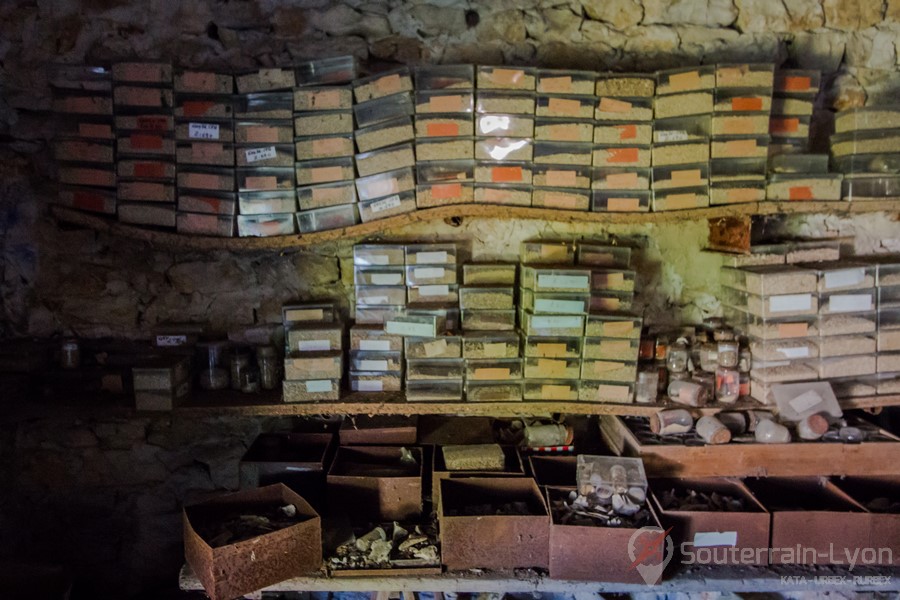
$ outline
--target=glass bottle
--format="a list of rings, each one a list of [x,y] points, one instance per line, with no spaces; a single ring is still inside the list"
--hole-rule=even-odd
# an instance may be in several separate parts
[[[64,369],[76,369],[80,366],[81,362],[80,345],[78,339],[73,337],[62,338],[60,345],[60,366]]]
[[[199,375],[199,384],[202,389],[211,390],[220,390],[229,387],[229,373],[226,368],[225,357],[226,341],[214,341],[212,342],[201,342],[197,344],[198,357],[197,362],[200,370]]]
[[[784,426],[770,419],[762,419],[756,424],[755,433],[755,438],[758,443],[789,443],[791,439],[790,431]]]
[[[260,371],[257,366],[249,364],[240,371],[240,388],[243,393],[257,393],[260,389]]]
[[[666,358],[666,363],[667,369],[671,372],[684,372],[688,369],[688,364],[690,357],[686,338],[679,338],[669,349]]]
[[[231,357],[230,363],[231,389],[239,391],[241,390],[242,379],[241,379],[243,371],[250,366],[250,358],[249,354],[241,350],[235,350]]]
[[[643,369],[638,374],[636,388],[636,403],[655,403],[658,397],[659,373],[657,369]]]
[[[280,381],[280,366],[274,346],[259,346],[256,351],[257,361],[260,373],[260,385],[263,390],[272,390],[276,388]]]
[[[668,409],[659,411],[650,417],[650,427],[653,432],[660,435],[667,435],[687,433],[693,429],[694,421],[690,412],[684,409]]]
[[[668,396],[674,402],[694,407],[704,406],[708,400],[708,390],[703,384],[692,381],[672,381],[668,387]]]
[[[714,416],[707,415],[700,418],[696,424],[695,429],[699,437],[709,444],[723,444],[728,443],[731,439],[731,432],[721,421]]]

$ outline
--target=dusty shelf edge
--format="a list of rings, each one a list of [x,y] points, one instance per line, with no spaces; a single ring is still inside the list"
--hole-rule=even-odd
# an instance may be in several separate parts
[[[261,238],[223,238],[181,235],[173,232],[131,226],[109,218],[51,204],[51,214],[60,222],[81,226],[118,236],[168,247],[204,250],[224,249],[235,250],[275,250],[307,247],[314,244],[363,237],[399,228],[415,223],[459,217],[536,220],[570,223],[631,224],[676,222],[688,220],[714,219],[726,216],[829,213],[834,214],[857,214],[873,212],[900,212],[900,198],[876,201],[854,202],[836,201],[758,202],[717,206],[707,208],[653,213],[606,213],[482,204],[463,204],[424,209],[350,227],[307,234]]]

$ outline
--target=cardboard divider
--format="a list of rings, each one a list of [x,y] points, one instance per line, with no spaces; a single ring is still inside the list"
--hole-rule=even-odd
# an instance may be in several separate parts
[[[889,502],[897,502],[900,498],[900,476],[885,477],[856,477],[832,478],[831,483],[867,509],[869,513],[870,526],[869,533],[869,543],[874,552],[875,564],[900,566],[900,512],[877,512],[876,508],[869,505],[872,501],[878,499],[885,499]]]
[[[340,425],[339,434],[340,446],[359,445],[413,445],[417,443],[417,427],[418,417],[382,416],[371,416],[360,415],[353,417],[346,417]]]
[[[440,504],[440,482],[445,479],[475,477],[525,477],[525,470],[518,449],[514,446],[502,445],[505,461],[504,469],[500,471],[464,470],[450,471],[446,467],[441,446],[433,446],[433,466],[431,476],[431,498],[436,511]]]
[[[577,457],[573,455],[564,456],[554,455],[530,455],[528,459],[530,474],[540,487],[550,486],[559,487],[574,487],[576,483],[576,467]]]
[[[423,449],[416,447],[407,447],[416,459],[417,465],[400,465],[401,446],[340,446],[327,476],[327,494],[329,511],[342,512],[354,518],[378,520],[400,520],[418,517],[422,511]]]

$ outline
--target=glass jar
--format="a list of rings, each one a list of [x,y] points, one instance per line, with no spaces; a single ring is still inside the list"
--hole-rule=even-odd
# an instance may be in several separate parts
[[[733,330],[727,327],[723,326],[713,331],[713,337],[714,341],[731,341],[735,339],[735,335]]]
[[[671,372],[682,372],[687,371],[690,358],[687,341],[683,338],[679,338],[669,349],[666,359],[666,363],[667,369]]]
[[[250,357],[248,353],[237,349],[232,355],[230,361],[231,388],[240,392],[242,383],[242,374],[250,365]]]
[[[280,366],[275,348],[271,346],[259,346],[256,351],[257,362],[260,373],[260,385],[263,390],[272,390],[276,388],[280,382]]]
[[[715,398],[716,382],[715,372],[710,373],[701,371],[693,373],[693,374],[690,380],[703,385],[706,389],[708,397],[711,401]]]
[[[655,340],[654,338],[642,335],[639,347],[639,360],[646,361],[652,361],[655,356]]]
[[[739,351],[738,366],[738,370],[742,373],[749,373],[752,367],[752,354],[749,348],[745,347],[741,347]]]
[[[692,415],[686,409],[668,409],[659,411],[650,417],[650,427],[653,432],[660,435],[668,435],[688,433],[693,429],[694,423]]]
[[[660,335],[661,336],[657,336],[655,344],[655,360],[658,361],[664,362],[667,360],[667,356],[669,347],[668,337]]]
[[[657,373],[657,396],[665,395],[669,381],[669,373],[664,362],[657,362],[655,365],[655,369]]]
[[[226,367],[225,352],[229,344],[225,341],[214,341],[212,342],[201,342],[197,344],[197,363],[199,371],[199,384],[202,389],[209,390],[220,390],[229,387],[229,373]]]
[[[751,388],[751,379],[749,373],[739,371],[740,397],[746,397],[750,396]]]
[[[659,374],[657,369],[647,369],[639,372],[637,377],[636,388],[636,397],[635,399],[637,403],[656,403],[658,396],[658,388]]]
[[[692,381],[672,381],[668,387],[668,396],[674,402],[694,407],[704,406],[707,402],[709,397],[707,388],[703,384]]]
[[[815,413],[805,417],[798,422],[796,426],[798,437],[805,440],[818,440],[829,430],[829,424],[827,420],[822,414]]]
[[[739,349],[737,341],[720,341],[717,345],[717,360],[718,366],[732,368],[736,368],[739,361]]]
[[[726,367],[719,367],[716,372],[716,397],[719,402],[727,404],[732,404],[736,402],[740,395],[740,375],[737,369]]]
[[[744,413],[736,411],[721,411],[715,416],[731,431],[732,435],[741,435],[747,431],[747,418]]]
[[[767,419],[763,419],[758,422],[755,429],[755,438],[758,443],[772,443],[779,444],[788,443],[792,440],[790,432],[787,428],[773,420]]]
[[[701,345],[699,360],[700,358],[700,368],[704,371],[714,373],[718,366],[718,348],[717,343],[708,341]]]
[[[80,345],[77,338],[72,337],[62,338],[60,345],[60,366],[64,369],[76,369],[81,365]]]
[[[700,418],[696,424],[695,429],[699,437],[709,444],[723,444],[731,441],[731,431],[715,416],[708,415]]]
[[[260,371],[258,367],[249,364],[241,369],[240,376],[240,388],[242,393],[258,393],[260,390]]]

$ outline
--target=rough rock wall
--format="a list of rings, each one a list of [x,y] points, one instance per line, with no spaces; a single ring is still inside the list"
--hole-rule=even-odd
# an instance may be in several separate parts
[[[3,91],[0,101],[0,165],[0,282],[0,337],[28,333],[42,335],[71,330],[83,335],[141,335],[162,319],[208,319],[221,330],[275,321],[279,304],[286,299],[344,296],[334,282],[353,283],[347,261],[351,241],[314,248],[311,253],[251,254],[173,252],[86,232],[62,232],[43,216],[52,166],[46,146],[52,131],[44,66],[50,61],[102,63],[123,59],[170,59],[180,66],[237,70],[270,65],[288,65],[304,59],[351,53],[371,63],[469,62],[538,64],[544,66],[647,71],[671,66],[738,60],[768,61],[824,70],[827,76],[813,136],[821,149],[827,140],[831,110],[893,99],[900,88],[897,45],[900,41],[900,0],[344,0],[203,0],[128,2],[124,0],[11,0],[0,5],[0,69]],[[652,313],[692,318],[714,310],[715,262],[698,253],[706,233],[703,224],[635,227],[648,241],[644,298],[660,309]],[[507,239],[504,258],[514,258],[515,242],[537,233],[552,232],[562,237],[601,234],[603,229],[528,222],[465,221],[460,229],[427,223],[399,231],[406,237],[433,237],[436,230],[458,238]],[[871,250],[900,236],[897,225],[881,217],[845,219],[797,219],[794,225],[815,236],[832,229],[860,232],[859,248]]]

